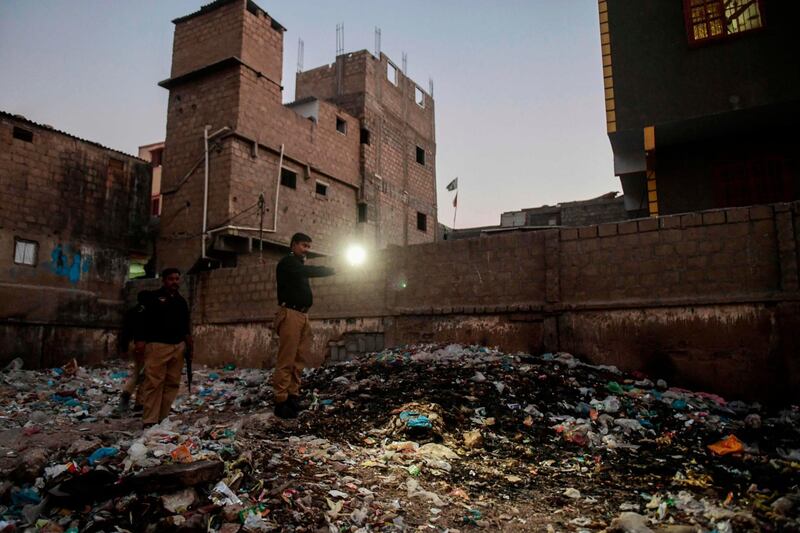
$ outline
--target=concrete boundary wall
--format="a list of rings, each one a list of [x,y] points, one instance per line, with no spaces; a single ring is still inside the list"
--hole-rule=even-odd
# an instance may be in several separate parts
[[[800,292],[798,288],[798,248],[800,203],[717,210],[577,228],[565,228],[391,248],[373,253],[369,265],[360,270],[347,267],[334,258],[313,261],[337,266],[340,275],[312,281],[316,302],[311,314],[315,329],[315,349],[320,357],[331,351],[331,346],[348,334],[380,334],[387,347],[422,341],[483,343],[511,351],[569,351],[590,360],[666,377],[676,383],[743,397],[796,397],[800,385],[796,333],[800,328]],[[269,328],[276,308],[274,263],[262,264],[255,255],[242,257],[239,267],[200,274],[195,283],[194,314],[198,335],[198,359],[212,364],[233,360],[245,365],[271,366],[278,343]]]

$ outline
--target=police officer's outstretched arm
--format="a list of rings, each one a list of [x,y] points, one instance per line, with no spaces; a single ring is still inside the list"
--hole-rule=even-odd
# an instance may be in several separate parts
[[[335,275],[336,272],[334,268],[325,266],[306,265],[299,261],[294,261],[288,262],[282,267],[285,268],[287,273],[301,275],[306,278],[325,277]]]

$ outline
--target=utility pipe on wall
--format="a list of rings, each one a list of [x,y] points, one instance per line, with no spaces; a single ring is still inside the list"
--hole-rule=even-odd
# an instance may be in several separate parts
[[[206,253],[207,224],[208,212],[208,194],[209,172],[209,141],[220,134],[229,131],[230,127],[224,127],[209,135],[211,125],[204,126],[204,188],[203,211],[202,224],[201,247],[201,259],[207,258]]]
[[[273,228],[268,229],[230,225],[225,225],[208,230],[206,228],[206,213],[204,208],[204,235],[214,233],[228,229],[244,231],[262,231],[268,233],[275,233],[277,230],[278,208],[280,185],[280,179],[282,164],[284,157],[284,146],[282,143],[280,154],[278,170],[276,181],[276,186],[274,207]],[[205,254],[205,241],[204,239],[203,250]]]

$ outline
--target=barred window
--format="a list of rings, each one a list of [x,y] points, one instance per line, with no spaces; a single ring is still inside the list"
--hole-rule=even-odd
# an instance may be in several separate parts
[[[684,11],[689,42],[695,44],[722,39],[734,35],[758,29],[764,26],[762,0],[684,0]]]

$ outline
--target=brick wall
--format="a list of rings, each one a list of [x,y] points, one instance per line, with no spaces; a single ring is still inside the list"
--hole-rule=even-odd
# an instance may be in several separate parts
[[[243,51],[241,36],[244,30],[245,12],[243,2],[231,2],[201,15],[176,20],[173,44],[173,55],[171,77],[174,78],[230,57],[242,57]]]
[[[354,269],[333,258],[313,260],[337,266],[339,273],[336,277],[312,280],[316,303],[310,316],[321,329],[314,344],[322,351],[343,340],[346,333],[384,334],[387,346],[424,341],[489,343],[510,350],[542,351],[567,350],[594,361],[665,376],[674,382],[753,397],[769,383],[775,395],[798,389],[800,378],[793,330],[800,325],[800,295],[798,291],[798,227],[800,203],[729,209],[576,228],[558,229],[390,248],[374,253],[367,268]],[[255,257],[247,267],[206,273],[198,285],[195,322],[266,329],[275,310],[274,263],[256,264]],[[274,346],[239,344],[238,359],[263,362]],[[200,350],[201,358],[234,357],[229,352],[211,353]],[[350,321],[371,319],[369,328],[348,325]]]
[[[131,254],[147,254],[151,239],[148,233],[150,185],[150,168],[147,163],[134,157],[6,113],[0,113],[0,365],[17,356],[23,356],[28,364],[42,364],[72,355],[97,360],[108,354],[122,303],[122,288],[127,278]],[[15,262],[16,239],[33,242],[36,250],[32,265]],[[88,339],[102,339],[102,342],[89,343]]]

